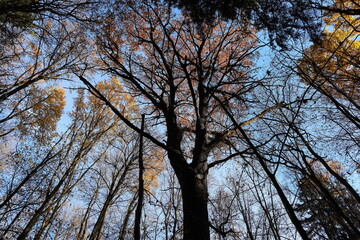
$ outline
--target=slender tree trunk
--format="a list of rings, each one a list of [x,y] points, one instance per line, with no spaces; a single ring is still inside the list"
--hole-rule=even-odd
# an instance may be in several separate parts
[[[70,166],[66,171],[55,187],[50,192],[46,197],[40,207],[36,210],[35,211],[32,217],[24,228],[22,232],[20,234],[17,239],[20,240],[26,239],[28,235],[41,216],[44,212],[47,207],[51,204],[51,202],[56,195],[59,191],[61,187],[65,184],[65,181],[72,177],[74,173],[74,170],[78,162],[76,158]],[[61,193],[60,198],[64,197]]]
[[[56,215],[58,211],[61,207],[61,203],[59,200],[56,204],[56,206],[51,209],[51,208],[48,210],[46,211],[52,211],[49,217],[48,218],[45,216],[40,228],[36,234],[34,238],[34,239],[45,239],[45,237],[43,238],[42,237],[46,229],[53,224],[53,221],[56,216]]]
[[[33,227],[37,222],[44,210],[48,204],[50,200],[51,199],[46,199],[38,209],[34,212],[33,216],[29,221],[20,234],[17,239],[20,240],[25,240],[27,237],[29,233]]]
[[[128,172],[131,165],[131,160],[124,168],[122,174],[120,169],[114,177],[110,187],[108,195],[104,204],[101,210],[96,222],[90,235],[89,240],[96,240],[101,239],[101,232],[103,228],[108,211],[111,206],[111,203],[117,195],[126,177]],[[119,177],[120,174],[120,179]]]
[[[271,172],[266,164],[265,159],[258,151],[258,150],[250,139],[246,133],[242,128],[237,122],[231,113],[218,98],[214,97],[218,102],[222,108],[229,117],[236,127],[240,132],[243,137],[253,151],[261,166],[272,183],[275,188],[284,207],[291,221],[302,238],[304,240],[310,240],[309,236],[303,227],[295,212],[295,211],[276,178],[275,174]]]
[[[51,157],[51,153],[48,153],[47,155],[41,163],[40,163],[26,176],[11,193],[9,193],[5,199],[0,205],[0,209],[9,203],[13,196],[18,193],[23,186],[36,174],[39,170],[51,160],[59,154],[57,153],[52,156]]]
[[[139,179],[138,200],[137,207],[135,213],[134,237],[134,240],[140,240],[140,228],[142,209],[143,205],[144,191],[144,182],[143,175],[144,171],[143,156],[143,140],[144,124],[145,116],[143,113],[142,117],[141,126],[141,130],[139,148],[139,175]]]
[[[86,230],[87,228],[89,219],[91,214],[91,210],[96,202],[99,192],[99,184],[97,184],[97,186],[94,192],[91,196],[89,203],[86,209],[86,211],[83,215],[83,217],[81,220],[80,229],[79,227],[78,233],[76,237],[76,240],[81,240],[85,239]]]
[[[113,196],[111,195],[109,195],[105,202],[103,206],[96,222],[90,235],[89,240],[97,240],[101,238],[101,231],[103,227],[108,210],[109,206],[110,208],[110,203],[113,198]]]
[[[320,161],[321,164],[325,167],[327,171],[335,177],[340,183],[346,187],[359,204],[360,204],[360,196],[357,192],[349,183],[349,182],[334,170],[331,168],[324,158],[317,154],[314,149],[313,149],[309,143],[300,132],[298,128],[296,126],[292,125],[290,125],[291,127],[297,134],[305,145],[306,147],[315,158]]]
[[[126,233],[130,217],[131,216],[133,212],[135,207],[136,197],[135,195],[128,206],[127,210],[123,223],[121,227],[121,229],[118,240],[124,240],[126,236]]]

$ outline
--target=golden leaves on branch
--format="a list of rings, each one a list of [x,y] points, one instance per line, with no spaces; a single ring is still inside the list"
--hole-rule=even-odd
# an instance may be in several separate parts
[[[158,147],[155,147],[149,150],[147,154],[145,154],[144,159],[144,165],[145,169],[143,179],[144,177],[144,188],[148,191],[149,191],[154,188],[157,188],[158,184],[158,178],[160,174],[163,170],[165,166],[165,160],[166,154],[164,150]]]
[[[57,87],[50,87],[45,89],[31,88],[31,96],[28,101],[32,107],[31,111],[27,114],[30,119],[23,124],[19,125],[19,129],[22,134],[26,135],[30,129],[34,129],[34,132],[40,142],[44,142],[47,141],[53,137],[56,129],[57,124],[61,117],[66,103],[65,98],[65,90],[61,88]]]
[[[61,117],[66,103],[65,98],[65,91],[62,87],[45,86],[41,86],[38,84],[34,84],[21,93],[17,93],[14,98],[9,99],[7,103],[7,108],[3,113],[1,121],[3,128],[1,132],[2,135],[13,133],[19,134],[19,137],[33,136],[39,143],[46,143],[54,137],[57,124]]]
[[[318,44],[314,44],[305,51],[305,56],[299,60],[300,74],[305,80],[305,81],[330,94],[340,98],[349,97],[355,99],[360,97],[360,83],[359,79],[360,71],[359,65],[360,61],[360,45],[358,29],[360,28],[360,20],[358,16],[348,15],[344,15],[334,12],[330,12],[324,19],[326,26],[322,40]],[[335,0],[335,6],[343,8],[355,8],[353,1],[343,1]]]

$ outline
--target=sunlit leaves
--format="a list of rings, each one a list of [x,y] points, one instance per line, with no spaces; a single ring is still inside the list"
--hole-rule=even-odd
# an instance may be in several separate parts
[[[54,136],[57,124],[62,115],[65,104],[65,93],[64,89],[56,87],[47,87],[43,88],[40,86],[34,85],[27,89],[21,94],[16,95],[16,99],[7,100],[8,107],[2,110],[1,117],[2,115],[1,123],[3,127],[1,133],[2,135],[6,135],[12,132],[22,135],[22,136],[31,135],[40,142],[44,143],[49,140]]]
[[[325,19],[326,27],[322,40],[317,44],[313,45],[305,51],[305,55],[300,62],[300,73],[306,81],[320,89],[341,98],[353,98],[355,101],[360,95],[360,82],[358,77],[360,73],[359,62],[360,40],[358,30],[360,26],[360,20],[358,16],[349,15],[345,15],[338,13],[329,12]],[[335,6],[343,8],[357,8],[352,1],[336,1]]]
[[[152,189],[156,189],[158,186],[158,179],[160,174],[163,170],[165,167],[165,159],[166,155],[164,150],[153,146],[151,150],[150,148],[144,158],[144,165],[145,169],[144,176],[144,187],[147,191],[151,191]]]

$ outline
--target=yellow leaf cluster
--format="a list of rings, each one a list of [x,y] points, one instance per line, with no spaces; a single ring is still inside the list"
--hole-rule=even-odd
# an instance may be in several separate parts
[[[44,89],[41,93],[46,93],[45,98],[41,99],[41,101],[34,104],[33,111],[34,116],[36,119],[32,124],[37,126],[41,132],[44,131],[52,132],[55,131],[57,123],[61,117],[64,108],[66,103],[65,96],[65,89],[58,87],[48,89]],[[41,133],[39,136],[40,138],[44,138],[46,134]]]
[[[326,27],[324,31],[324,36],[320,42],[311,46],[305,51],[305,55],[300,61],[301,74],[309,83],[314,84],[319,88],[335,96],[340,97],[346,95],[353,98],[359,96],[360,81],[357,80],[360,73],[360,69],[358,67],[359,63],[360,43],[359,38],[360,20],[358,16],[344,15],[337,13],[329,13],[325,18]],[[336,0],[334,7],[342,9],[350,9],[356,7],[352,1],[342,1]]]
[[[161,173],[165,166],[165,158],[166,154],[164,150],[160,148],[154,148],[150,153],[150,154],[144,157],[144,163],[145,169],[143,179],[144,177],[144,185],[145,189],[149,191],[152,188],[156,188],[158,185],[158,177],[160,173]]]
[[[19,136],[33,136],[35,140],[44,143],[54,137],[57,124],[61,117],[66,103],[65,98],[65,90],[59,87],[46,86],[48,87],[39,86],[42,84],[34,84],[25,91],[15,96],[19,98],[9,99],[8,107],[13,109],[13,114],[7,123],[7,128],[9,129],[18,130],[15,132],[21,135]]]
[[[117,77],[111,77],[110,79],[105,81],[101,81],[96,84],[96,88],[116,107],[126,116],[131,119],[132,116],[136,116],[139,110],[134,98],[127,92],[119,81]],[[93,108],[104,107],[103,101],[96,97],[92,95],[88,97],[89,103]],[[108,114],[112,114],[111,110],[107,108]]]
[[[105,104],[103,100],[92,94],[86,93],[82,90],[79,90],[74,101],[73,111],[70,113],[70,117],[75,121],[85,122],[86,126],[91,126],[94,130],[99,131],[109,130],[107,134],[110,134],[116,136],[123,131],[124,126],[121,122],[118,116],[116,116],[110,107]],[[139,108],[134,98],[126,90],[116,77],[109,77],[111,78],[98,82],[95,86],[100,93],[119,111],[130,120],[137,119],[139,118]]]

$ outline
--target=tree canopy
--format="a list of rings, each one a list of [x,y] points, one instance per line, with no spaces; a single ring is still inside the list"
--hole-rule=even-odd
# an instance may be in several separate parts
[[[360,239],[360,189],[358,180],[360,172],[359,67],[359,3],[353,0],[315,1],[242,0],[220,1],[193,1],[177,0],[155,1],[20,0],[16,1],[0,0],[1,63],[0,70],[0,185],[0,239],[197,239]]]

